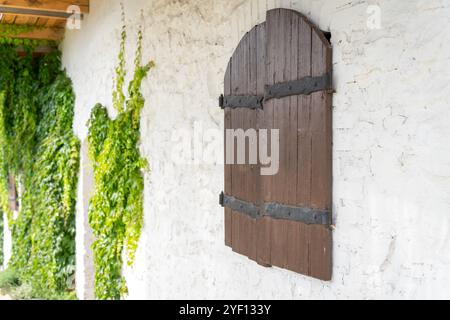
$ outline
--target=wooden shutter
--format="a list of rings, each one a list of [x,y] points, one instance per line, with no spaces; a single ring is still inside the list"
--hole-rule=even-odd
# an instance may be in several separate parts
[[[221,105],[225,112],[225,129],[279,129],[280,141],[280,168],[278,174],[271,176],[260,176],[260,165],[246,165],[225,164],[225,189],[220,202],[225,208],[225,243],[238,253],[246,256],[264,266],[276,266],[323,280],[331,280],[331,242],[332,138],[332,105],[331,82],[332,60],[331,47],[325,35],[304,16],[296,11],[284,9],[276,9],[267,12],[266,22],[255,27],[244,36],[230,60],[225,77],[224,95],[221,99]]]

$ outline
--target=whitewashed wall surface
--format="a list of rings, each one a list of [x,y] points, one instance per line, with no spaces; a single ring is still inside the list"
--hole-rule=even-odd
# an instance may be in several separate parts
[[[146,175],[145,194],[145,223],[134,266],[125,270],[130,299],[215,298],[255,299],[450,298],[450,111],[450,32],[450,0],[377,1],[341,0],[268,1],[262,0],[126,0],[125,7],[129,36],[127,61],[131,72],[138,26],[144,27],[144,59],[155,59],[157,66],[142,86],[146,102],[142,115],[142,153],[149,161],[152,171]],[[189,142],[202,138],[193,133],[223,128],[223,113],[217,106],[217,98],[222,91],[226,65],[240,38],[254,25],[265,20],[265,10],[276,7],[293,8],[305,14],[322,29],[332,33],[335,95],[333,101],[333,171],[333,208],[336,228],[333,237],[333,281],[323,282],[275,268],[264,268],[225,247],[223,236],[223,209],[218,206],[218,195],[223,188],[223,167],[220,163],[178,162],[172,155],[177,133],[184,132]],[[64,64],[73,82],[77,97],[74,129],[82,140],[87,136],[86,122],[96,101],[106,104],[113,114],[111,96],[120,38],[120,0],[93,0],[90,13],[83,22],[80,30],[68,31],[62,46]],[[86,242],[84,223],[78,223],[78,265],[85,266]],[[221,157],[223,153],[223,142],[205,139],[202,146]],[[78,219],[84,222],[87,192],[80,192]],[[86,293],[88,281],[79,281],[79,298],[90,297]],[[88,277],[79,271],[78,277]],[[83,187],[90,182],[84,178]]]

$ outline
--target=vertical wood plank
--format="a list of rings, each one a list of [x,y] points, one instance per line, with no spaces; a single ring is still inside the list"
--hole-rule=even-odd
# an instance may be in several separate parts
[[[300,169],[300,159],[299,155],[304,145],[299,140],[301,127],[299,123],[299,117],[303,117],[305,110],[302,109],[304,96],[293,96],[290,101],[289,146],[289,166],[288,170],[289,184],[291,187],[288,191],[288,204],[297,206],[299,202],[298,195],[298,189],[303,187],[304,183],[303,179],[299,184],[298,173]],[[301,78],[300,74],[308,73],[310,69],[310,59],[305,62],[302,58],[306,58],[310,56],[310,35],[310,29],[301,19],[297,14],[292,16],[291,46],[290,75],[289,80],[295,80]],[[306,225],[298,222],[289,221],[287,234],[289,243],[287,253],[287,269],[303,274],[308,274],[309,268],[308,258],[309,242],[309,231]],[[308,109],[305,116],[308,117]]]
[[[278,45],[274,27],[269,27],[275,23],[277,15],[273,13],[267,12],[265,27],[266,39],[265,53],[266,59],[266,69],[264,81],[264,85],[272,85],[275,81],[275,61],[277,45]],[[272,233],[273,223],[272,219],[265,217],[259,221],[258,230],[258,263],[265,265],[272,265],[271,257],[272,255]],[[268,131],[267,148],[271,145],[270,131],[273,127],[274,115],[274,100],[269,100],[264,103],[263,117],[260,122],[262,127]],[[273,176],[262,176],[262,197],[261,202],[271,202],[273,195],[273,190],[272,186],[273,182]]]
[[[224,117],[225,117],[224,124],[224,142],[225,140],[224,147],[225,185],[225,194],[229,195],[233,195],[232,184],[232,166],[226,162],[227,157],[226,138],[226,130],[231,128],[231,112],[230,108],[227,108],[223,111],[225,112]],[[231,209],[225,208],[224,218],[225,224],[224,228],[225,230],[225,245],[232,247],[232,214]],[[227,68],[225,75],[224,84],[224,95],[231,95],[231,69],[232,59],[230,59]]]
[[[233,55],[232,59],[231,74],[231,94],[236,95],[239,91],[239,81],[241,61],[240,52],[239,48],[241,44],[240,43]],[[232,189],[234,197],[241,197],[240,188],[240,181],[239,168],[235,163],[237,155],[237,147],[234,143],[234,153],[233,164],[231,164],[231,169]],[[232,211],[232,219],[231,217],[232,225],[232,247],[233,251],[238,252],[240,251],[239,226],[239,213]],[[231,129],[239,129],[239,110],[234,109],[230,111],[231,113]]]
[[[286,189],[288,186],[286,182],[286,173],[287,148],[286,144],[287,136],[286,132],[288,112],[289,104],[290,98],[284,98],[282,99],[273,99],[274,106],[273,113],[273,129],[279,130],[279,153],[279,159],[280,163],[279,172],[272,177],[272,197],[269,202],[286,203]],[[289,31],[287,27],[287,23],[289,16],[285,10],[279,10],[270,11],[268,15],[268,28],[274,30],[272,34],[275,38],[277,46],[271,54],[270,63],[275,64],[273,83],[270,84],[280,83],[285,81],[286,65],[286,48],[289,41]],[[285,269],[287,263],[287,247],[288,243],[287,234],[287,221],[283,220],[272,220],[271,250],[271,264]],[[273,21],[269,19],[273,15]]]
[[[298,150],[299,154],[298,155],[297,194],[297,203],[301,206],[307,207],[310,205],[311,185],[311,147],[310,120],[311,96],[300,96],[298,98],[300,103],[298,117]],[[300,78],[311,76],[311,49],[312,43],[311,36],[312,32],[311,28],[307,22],[300,18],[299,27],[299,56],[298,73]]]
[[[277,18],[280,12],[273,12],[269,11],[266,16],[265,30],[266,38],[265,52],[266,64],[264,82],[265,85],[272,85],[275,81],[275,62],[277,47],[278,46],[276,30],[270,26],[277,22]],[[272,255],[272,242],[273,220],[265,217],[258,222],[258,263],[267,266],[272,265],[271,257]],[[274,112],[275,104],[274,100],[269,100],[264,103],[264,109],[262,118],[260,120],[261,127],[267,130],[268,137],[267,142],[267,150],[270,150],[271,140],[270,132],[274,126]],[[261,176],[262,191],[261,202],[271,202],[274,197],[274,190],[273,186],[274,180],[273,176]]]
[[[287,200],[286,204],[297,206],[297,182],[298,160],[297,158],[298,154],[298,114],[299,96],[291,96],[289,100],[288,129],[288,162],[286,178],[288,182],[287,194]],[[299,17],[296,15],[291,15],[291,22],[288,28],[290,28],[289,40],[289,46],[286,51],[288,56],[288,63],[286,63],[287,68],[286,72],[287,80],[296,80],[300,77],[298,76],[299,60]]]
[[[312,94],[312,104],[314,108],[311,111],[312,154],[312,168],[311,201],[311,207],[331,210],[332,168],[332,126],[331,117],[332,113],[331,102],[331,95],[325,91]],[[330,280],[332,272],[331,265],[332,246],[331,235],[331,231],[328,227],[315,225],[311,226],[310,239],[310,276],[324,280]],[[331,49],[323,35],[318,30],[313,30],[312,37],[312,76],[321,75],[331,71],[332,65]]]
[[[250,72],[249,59],[250,33],[247,32],[240,47],[241,62],[239,82],[239,89],[238,94],[243,95],[248,95],[249,91],[248,87],[249,83],[249,76]],[[238,213],[239,221],[239,235],[240,243],[238,252],[246,256],[249,256],[249,217],[242,213]],[[241,190],[239,198],[250,202],[249,195],[249,166],[245,164],[238,165],[241,182],[240,184]],[[242,108],[237,111],[240,113],[239,119],[240,129],[247,130],[248,128],[249,117],[251,117],[250,110],[246,108]],[[248,151],[247,143],[244,150],[244,151]]]
[[[327,102],[329,94],[325,91],[312,93],[312,102],[314,106],[311,115],[312,151],[312,175],[313,177],[311,187],[311,203],[314,208],[329,209],[330,205],[330,195],[331,169],[329,164],[331,157],[331,107]],[[331,66],[328,66],[328,56],[330,56],[329,50],[323,43],[317,32],[313,32],[312,41],[312,76],[319,76],[329,72]]]
[[[257,95],[258,90],[257,85],[258,57],[257,48],[258,30],[257,26],[249,32],[249,71],[248,90],[248,94],[253,95]],[[248,198],[250,202],[257,203],[259,198],[258,191],[258,185],[260,184],[259,173],[259,165],[250,163],[250,150],[257,150],[257,141],[249,141],[247,158],[248,168]],[[257,253],[256,219],[247,217],[247,221],[248,235],[247,239],[248,243],[248,257],[251,259],[256,261]],[[248,124],[247,128],[255,130],[257,129],[257,111],[253,110],[247,110],[247,116]]]
[[[332,279],[332,232],[328,227],[324,226],[315,225],[311,226],[310,237],[310,271],[309,275],[315,278],[323,280],[328,281]]]
[[[266,46],[273,45],[268,43],[267,44],[266,24],[265,22],[257,27],[258,32],[257,37],[257,53],[258,57],[257,72],[257,94],[264,94],[264,90],[266,82],[266,73],[269,73],[270,66],[266,69],[266,50],[267,50]],[[257,219],[257,262],[261,265],[266,266],[270,266],[270,246],[271,224],[271,220],[267,218]],[[264,105],[264,110],[257,110],[257,128],[267,129],[272,115],[271,113],[273,106],[268,103]],[[267,189],[266,187],[270,181],[265,177],[260,176],[258,187],[258,198],[257,202],[260,206],[261,209],[264,201],[268,196],[265,192]],[[258,166],[258,175],[260,175],[260,166]]]
[[[232,95],[248,95],[251,90],[256,90],[256,65],[253,68],[251,58],[251,36],[252,32],[245,34],[233,56],[232,75]],[[232,216],[232,231],[231,235],[232,241],[232,247],[235,252],[245,255],[256,260],[256,246],[255,244],[256,232],[255,228],[252,228],[253,223],[251,218],[242,213],[233,211]],[[256,198],[254,189],[256,184],[252,175],[252,168],[248,163],[248,154],[249,144],[246,144],[245,154],[246,153],[246,164],[236,164],[232,165],[233,196],[244,201],[254,202],[255,196]],[[255,126],[256,120],[256,113],[252,110],[241,108],[231,110],[232,125],[234,129],[246,130]],[[235,142],[235,157],[237,157],[238,150]],[[256,43],[255,34],[253,37]],[[251,69],[255,69],[252,73]]]
[[[311,145],[310,122],[311,96],[298,96],[298,107],[297,120],[298,126],[297,131],[297,149],[298,153],[297,158],[297,184],[296,205],[302,207],[310,207],[311,179]],[[310,233],[311,227],[299,222],[292,222],[291,229],[292,245],[288,251],[289,269],[309,276]],[[311,76],[311,26],[304,20],[302,16],[298,16],[298,66],[297,64],[298,79],[309,76]]]

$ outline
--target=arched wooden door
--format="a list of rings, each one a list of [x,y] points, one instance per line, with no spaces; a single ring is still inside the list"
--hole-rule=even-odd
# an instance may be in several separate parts
[[[264,266],[276,266],[324,280],[331,280],[331,252],[332,154],[332,94],[331,90],[332,50],[327,38],[303,15],[293,10],[277,9],[267,12],[266,21],[255,27],[244,36],[231,58],[226,72],[224,94],[219,101],[225,113],[225,129],[279,129],[279,171],[276,175],[262,176],[260,170],[263,164],[248,164],[248,154],[246,164],[225,164],[225,189],[220,202],[225,208],[225,243],[236,252],[246,256]]]

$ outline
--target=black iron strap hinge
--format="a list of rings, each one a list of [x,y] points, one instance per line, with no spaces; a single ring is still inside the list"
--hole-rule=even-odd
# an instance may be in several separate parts
[[[309,95],[315,92],[324,91],[332,91],[332,79],[331,74],[328,73],[324,75],[315,77],[307,77],[297,80],[284,82],[265,87],[265,92],[264,96],[252,95],[226,95],[228,96],[221,95],[219,99],[219,105],[222,109],[227,108],[239,108],[262,109],[264,102],[274,99],[278,99],[290,96],[299,95]]]
[[[263,104],[264,98],[263,96],[225,96],[221,95],[219,99],[219,105],[222,109],[227,108],[231,108],[233,109],[238,108],[261,109],[263,108]]]
[[[250,202],[244,201],[231,196],[226,195],[222,192],[220,196],[220,203],[222,207],[226,207],[230,209],[247,215],[254,219],[259,219],[265,217],[269,217],[275,219],[287,220],[301,222],[310,225],[326,225],[328,226],[332,224],[331,213],[330,211],[310,208],[290,206],[278,203],[264,203],[262,211],[257,205]]]
[[[299,80],[289,81],[275,84],[271,86],[266,86],[265,91],[265,98],[264,96],[265,101],[276,98],[281,98],[296,95],[309,95],[315,92],[331,90],[331,74],[324,74],[326,75],[315,77],[305,77]]]
[[[222,207],[227,207],[235,211],[241,212],[246,214],[255,219],[259,218],[260,216],[260,211],[258,207],[252,203],[240,200],[234,197],[228,196],[223,193],[222,192],[220,196],[221,198],[221,203]]]

